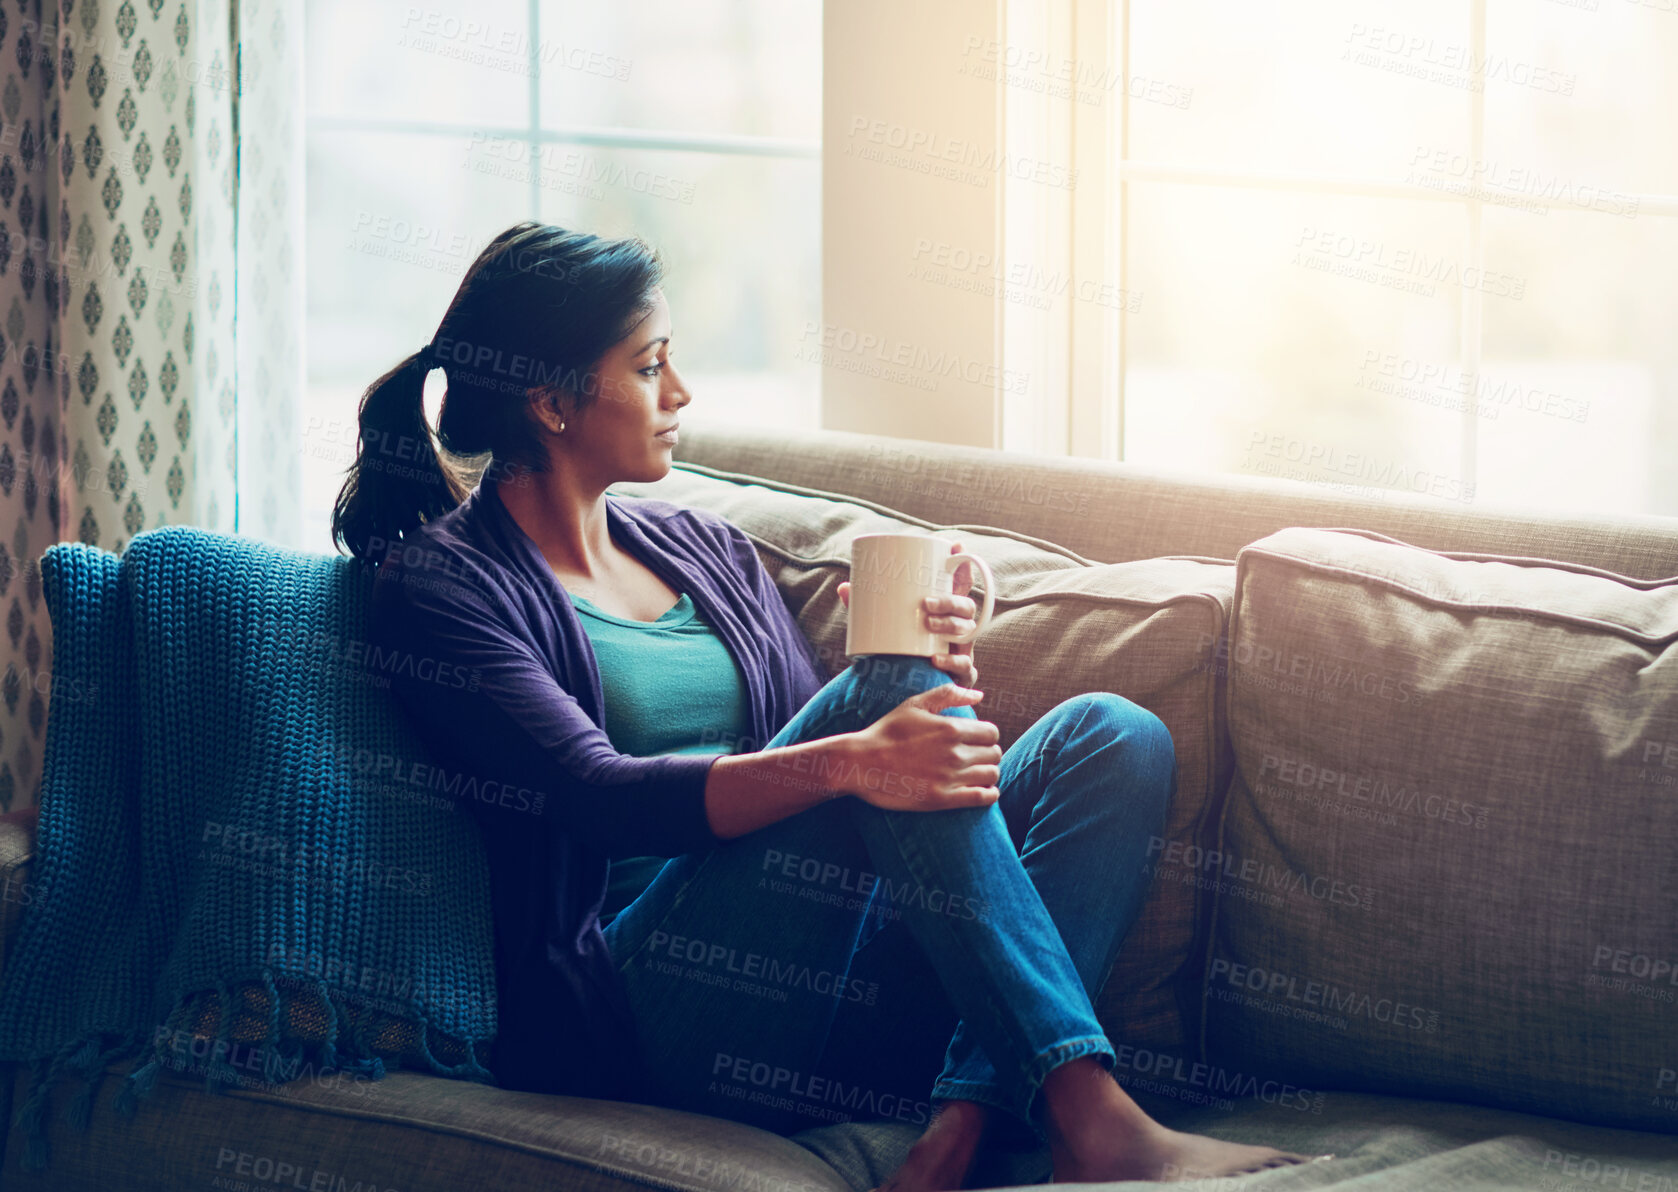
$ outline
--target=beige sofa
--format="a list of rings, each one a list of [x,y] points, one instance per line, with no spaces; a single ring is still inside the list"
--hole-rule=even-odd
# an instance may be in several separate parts
[[[978,642],[986,714],[1010,742],[1045,709],[1080,690],[1116,690],[1161,715],[1178,748],[1179,794],[1155,853],[1156,886],[1097,1005],[1119,1052],[1118,1075],[1151,1110],[1178,1127],[1338,1155],[1336,1161],[1220,1186],[1420,1188],[1678,1188],[1678,579],[1678,519],[1560,519],[1401,498],[1353,500],[1297,482],[1188,477],[1126,465],[1047,460],[865,436],[716,428],[689,433],[669,478],[619,492],[710,507],[745,528],[831,671],[844,664],[838,595],[851,535],[896,527],[935,527],[986,557],[997,577],[997,617]],[[897,1163],[916,1131],[898,1123],[821,1124],[789,1139],[721,1121],[621,1104],[512,1093],[403,1071],[373,1083],[332,1079],[214,1097],[168,1076],[132,1120],[97,1105],[88,1134],[66,1128],[59,1092],[47,1172],[21,1172],[15,1127],[0,1165],[6,1188],[659,1188],[740,1191],[871,1187]],[[29,816],[0,823],[4,926],[27,908]],[[987,1156],[980,1183],[1031,1184],[1047,1173],[1040,1153]]]

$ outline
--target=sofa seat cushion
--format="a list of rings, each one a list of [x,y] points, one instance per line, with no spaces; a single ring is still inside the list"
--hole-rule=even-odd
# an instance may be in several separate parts
[[[1248,1096],[1233,1103],[1182,1110],[1162,1117],[1171,1128],[1257,1145],[1269,1145],[1307,1155],[1333,1154],[1335,1159],[1237,1180],[1209,1180],[1188,1186],[1237,1192],[1329,1188],[1376,1192],[1650,1192],[1678,1189],[1678,1157],[1668,1136],[1584,1124],[1463,1103],[1333,1091],[1309,1109]],[[1114,1190],[1165,1185],[1107,1185]]]
[[[85,1136],[65,1126],[62,1103],[52,1115],[53,1164],[45,1173],[18,1170],[22,1139],[14,1130],[0,1159],[0,1184],[20,1192],[167,1192],[191,1187],[437,1192],[489,1187],[505,1192],[625,1192],[653,1187],[679,1192],[861,1192],[876,1187],[903,1160],[919,1129],[898,1122],[832,1124],[787,1138],[717,1119],[620,1103],[508,1092],[415,1072],[395,1072],[376,1082],[308,1078],[271,1092],[240,1090],[210,1095],[195,1082],[167,1074],[133,1119],[114,1115],[100,1098]],[[1665,1136],[1590,1126],[1488,1108],[1347,1092],[1330,1094],[1308,1109],[1255,1098],[1160,1113],[1170,1127],[1337,1158],[1305,1168],[1216,1183],[1228,1192],[1342,1187],[1381,1192],[1620,1189],[1668,1192],[1678,1187],[1678,1160]],[[1023,1187],[1049,1175],[1046,1152],[982,1156],[974,1187]],[[1167,1185],[1128,1183],[1100,1185],[1114,1192]]]
[[[463,1189],[532,1190],[558,1188],[588,1192],[656,1187],[704,1192],[844,1192],[847,1184],[810,1150],[766,1131],[709,1117],[625,1103],[508,1091],[413,1071],[398,1071],[372,1082],[336,1073],[305,1077],[285,1085],[205,1093],[202,1082],[167,1073],[130,1118],[111,1111],[109,1091],[98,1096],[86,1133],[66,1124],[66,1106],[77,1090],[73,1083],[53,1090],[49,1138],[51,1161],[45,1172],[19,1170],[24,1138],[15,1126],[6,1142],[0,1181],[10,1192],[37,1189],[165,1192],[185,1188],[360,1189],[364,1192],[458,1192]],[[115,1064],[104,1079],[107,1091],[120,1080]],[[15,1094],[25,1095],[27,1075],[19,1075]]]
[[[1228,764],[1214,657],[1233,590],[1233,563],[1184,557],[1097,565],[1059,546],[996,528],[939,526],[876,506],[745,477],[683,466],[656,483],[616,485],[613,492],[658,498],[716,512],[744,530],[831,675],[844,670],[845,611],[836,590],[849,575],[850,541],[861,533],[936,531],[982,557],[993,570],[997,586],[994,620],[978,636],[975,655],[985,699],[976,712],[998,725],[1004,748],[1061,701],[1085,692],[1110,691],[1126,697],[1157,715],[1173,737],[1179,768],[1177,793],[1156,858],[1201,840],[1215,822],[1214,794],[1224,788]],[[1191,969],[1198,959],[1204,888],[1176,873],[1157,881],[1096,1004],[1101,1020],[1113,1039],[1181,1051],[1197,1033],[1182,1015],[1199,1011]]]
[[[1299,1085],[1460,1099],[1616,1126],[1678,1132],[1678,796],[1678,580],[1639,580],[1562,563],[1431,552],[1361,531],[1288,529],[1245,548],[1227,655],[1231,731],[1237,764],[1217,854],[1202,861],[1221,884],[1207,984],[1207,1057],[1230,1068],[1284,1077]]]
[[[1341,1188],[1366,1192],[1669,1192],[1678,1189],[1678,1159],[1668,1138],[1657,1134],[1600,1127],[1472,1105],[1337,1091],[1304,1105],[1253,1096],[1226,1098],[1204,1107],[1161,1108],[1154,1116],[1171,1128],[1249,1144],[1274,1146],[1306,1155],[1334,1155],[1334,1159],[1279,1172],[1194,1183],[1192,1187],[1229,1192]],[[903,1159],[918,1132],[902,1124],[826,1126],[793,1136],[827,1160],[856,1192],[878,1187]],[[1051,1173],[1047,1151],[981,1155],[971,1187],[1015,1187],[1044,1182]],[[1098,1186],[1113,1191],[1183,1186],[1130,1182]]]

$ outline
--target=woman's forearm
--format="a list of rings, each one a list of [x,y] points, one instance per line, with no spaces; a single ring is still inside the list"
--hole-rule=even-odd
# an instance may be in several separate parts
[[[709,769],[705,791],[705,809],[712,831],[723,840],[735,838],[789,817],[836,796],[845,794],[844,777],[852,767],[858,742],[854,733],[847,733],[754,752],[721,756]]]

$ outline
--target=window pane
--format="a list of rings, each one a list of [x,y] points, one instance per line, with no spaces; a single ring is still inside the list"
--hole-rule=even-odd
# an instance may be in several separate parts
[[[1484,324],[1485,366],[1476,388],[1483,408],[1478,459],[1484,498],[1539,507],[1678,515],[1678,343],[1673,336],[1671,311],[1678,309],[1678,221],[1670,217],[1623,218],[1595,212],[1555,209],[1546,215],[1489,207],[1485,219],[1487,253],[1532,277],[1521,303],[1486,303]]]
[[[820,318],[820,159],[627,149],[529,140],[513,134],[530,120],[529,54],[539,57],[545,120],[551,125],[605,125],[647,130],[820,139],[820,5],[751,3],[638,4],[632,18],[601,6],[545,2],[535,38],[527,37],[528,4],[507,0],[461,5],[361,4],[347,8],[309,0],[311,115],[436,121],[461,128],[460,136],[311,130],[308,142],[308,322],[310,353],[304,439],[305,514],[309,541],[326,550],[329,510],[354,449],[357,400],[368,383],[431,336],[466,268],[493,234],[528,216],[605,235],[641,235],[665,256],[681,368],[696,393],[689,420],[748,420],[759,424],[813,426],[817,417],[819,370],[798,355],[802,332]],[[433,373],[426,394],[434,418],[443,384]]]
[[[821,5],[800,0],[638,0],[633,4],[584,3],[580,0],[545,0],[541,7],[542,121],[553,127],[616,126],[713,134],[742,134],[816,140],[820,135],[821,93]]]
[[[1678,276],[1678,225],[1669,196],[1678,192],[1678,7],[1649,0],[1487,0],[1484,48],[1475,54],[1464,0],[1424,0],[1424,4],[1295,2],[1279,6],[1131,3],[1130,157],[1203,166],[1410,181],[1481,206],[1482,249],[1471,256],[1469,204],[1132,182],[1125,289],[1145,298],[1128,320],[1125,426],[1127,458],[1341,483],[1343,476],[1464,499],[1564,510],[1678,513],[1678,349],[1668,327]],[[1469,292],[1480,306],[1479,341],[1463,353],[1461,307]],[[1168,105],[1150,81],[1193,87],[1192,102]],[[1476,102],[1483,103],[1483,148],[1471,152],[1468,135]],[[1278,237],[1308,253],[1276,264]]]
[[[695,153],[548,146],[540,156],[541,219],[606,235],[640,235],[660,251],[667,268],[666,294],[671,306],[673,357],[695,395],[682,417],[693,422],[746,420],[762,425],[815,427],[818,415],[819,367],[798,352],[806,326],[820,320],[820,168],[817,159],[781,159]]]
[[[1464,220],[1456,205],[1140,183],[1131,185],[1129,292],[1141,294],[1138,312],[1128,316],[1125,379],[1125,458],[1157,465],[1299,479],[1368,496],[1396,490],[1455,501],[1474,498],[1459,458],[1459,423],[1445,377],[1436,368],[1455,361],[1464,265]]]
[[[1484,199],[1487,251],[1509,260],[1534,280],[1521,304],[1488,306],[1484,327],[1485,365],[1477,387],[1485,407],[1479,456],[1484,496],[1533,506],[1678,514],[1678,366],[1669,319],[1678,287],[1678,223],[1670,213],[1642,206],[1642,193],[1678,193],[1678,73],[1678,10],[1670,4],[1525,4],[1494,0],[1488,6],[1488,45],[1514,60],[1544,58],[1564,73],[1566,95],[1510,84],[1486,87],[1486,152],[1472,163],[1465,151],[1438,166]]]
[[[306,18],[306,82],[310,114],[448,122],[480,121],[521,126],[528,124],[528,64],[527,5],[521,0],[356,0],[309,0]]]
[[[382,134],[318,133],[309,138],[307,168],[307,308],[308,390],[304,398],[302,460],[305,542],[313,549],[327,550],[330,510],[345,469],[355,456],[357,399],[368,384],[431,337],[470,262],[494,234],[527,215],[521,191],[465,168],[465,141],[457,138]]]
[[[1464,142],[1469,125],[1468,6],[1463,0],[1351,0],[1289,0],[1283,3],[1238,4],[1220,0],[1153,0],[1130,3],[1129,78],[1092,60],[1083,92],[1105,91],[1111,97],[1122,84],[1129,100],[1129,156],[1139,159],[1274,171],[1299,171],[1403,179],[1419,144]]]
[[[1488,10],[1488,65],[1540,60],[1555,67],[1559,91],[1552,92],[1512,70],[1486,88],[1485,154],[1471,177],[1491,202],[1535,201],[1539,204],[1614,214],[1625,205],[1626,196],[1639,193],[1678,194],[1678,46],[1678,5],[1671,0],[1599,0],[1590,4],[1491,0]]]

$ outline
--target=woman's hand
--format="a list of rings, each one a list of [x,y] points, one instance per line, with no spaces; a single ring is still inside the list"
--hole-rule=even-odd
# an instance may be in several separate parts
[[[954,684],[942,684],[907,698],[866,728],[831,739],[840,746],[837,787],[883,809],[926,811],[989,805],[999,797],[1001,751],[997,726],[989,721],[940,715],[941,708],[979,703],[983,693]]]
[[[977,605],[967,594],[972,588],[972,566],[964,561],[958,567],[953,577],[953,595],[928,597],[922,602],[926,631],[939,636],[959,636],[972,631],[976,622]],[[976,686],[977,672],[970,643],[950,644],[949,652],[934,655],[929,659],[933,665],[951,674],[956,685],[970,688]],[[851,584],[842,580],[838,590],[841,601],[848,610]],[[963,545],[958,541],[951,544],[951,554],[960,553]]]

